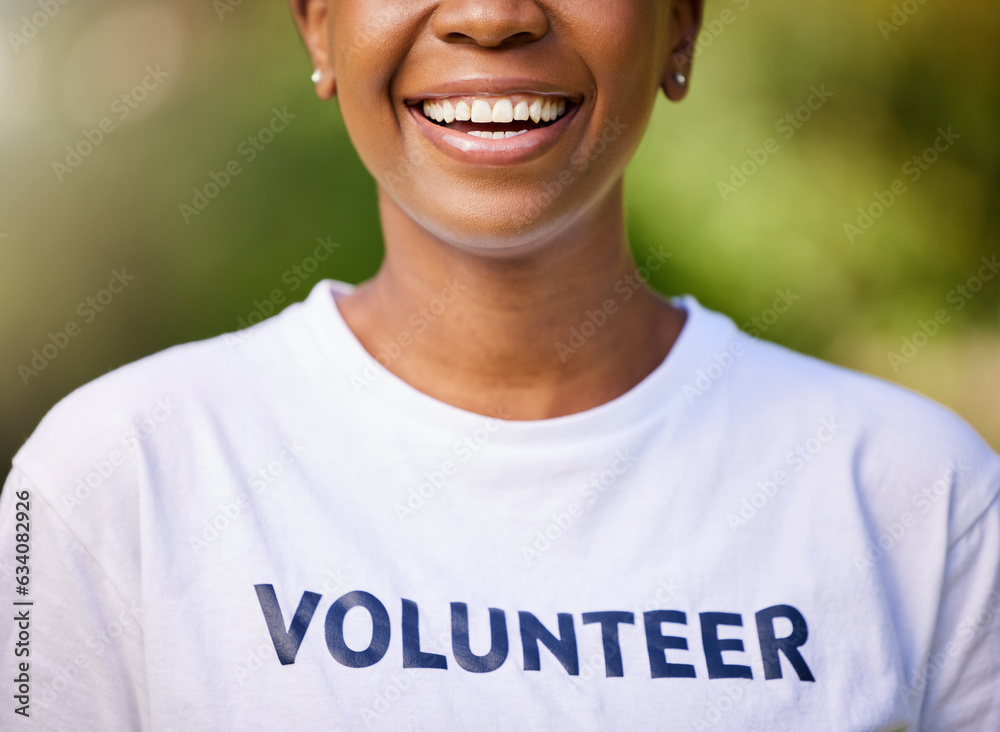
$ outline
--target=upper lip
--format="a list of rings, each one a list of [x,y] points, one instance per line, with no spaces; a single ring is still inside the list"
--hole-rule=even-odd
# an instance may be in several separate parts
[[[418,91],[404,95],[404,104],[413,105],[428,99],[435,99],[459,96],[501,97],[514,94],[533,94],[563,97],[573,103],[579,103],[583,98],[583,94],[571,91],[566,87],[557,83],[524,77],[497,77],[471,76],[462,79],[436,83],[426,86]]]

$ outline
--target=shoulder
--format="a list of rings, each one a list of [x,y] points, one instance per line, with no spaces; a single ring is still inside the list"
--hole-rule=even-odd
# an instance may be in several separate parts
[[[949,542],[962,535],[984,512],[1000,492],[1000,458],[966,421],[936,401],[890,382],[793,351],[742,332],[726,315],[706,309],[689,296],[684,299],[699,327],[691,337],[698,342],[698,358],[689,361],[682,391],[692,415],[716,426],[716,438],[731,440],[734,448],[759,460],[787,462],[796,470],[803,460],[823,467],[831,476],[839,470],[839,485],[854,487],[854,500],[876,519],[892,518],[915,506],[946,523]]]
[[[246,330],[173,346],[113,370],[76,389],[56,404],[46,415],[12,461],[31,481],[41,486],[67,486],[97,476],[91,483],[102,483],[120,465],[137,463],[135,459],[157,443],[179,445],[206,424],[211,424],[222,411],[241,412],[252,399],[274,391],[273,384],[303,359],[303,345],[310,341],[299,316],[301,302]]]
[[[855,430],[887,439],[894,435],[900,440],[921,442],[927,446],[937,444],[946,449],[959,449],[977,446],[991,452],[973,428],[952,410],[926,396],[880,378],[799,353],[778,345],[744,335],[740,337],[748,353],[743,378],[755,382],[758,403],[772,405],[771,409],[786,412],[799,410],[806,411],[827,410],[850,422]]]
[[[758,426],[773,424],[780,433],[782,424],[796,425],[799,435],[831,436],[863,499],[876,514],[880,505],[895,513],[901,503],[940,514],[947,527],[948,543],[955,543],[1000,495],[1000,457],[966,421],[950,409],[925,396],[879,378],[820,360],[740,333],[739,341],[745,348],[744,364],[732,374],[739,383],[737,391],[759,417]]]
[[[809,356],[761,339],[740,330],[726,315],[707,309],[690,296],[685,296],[685,304],[695,314],[694,322],[699,324],[700,357],[696,376],[702,376],[698,391],[706,394],[717,386],[731,398],[738,398],[759,411],[761,418],[782,417],[786,419],[823,410],[836,412],[857,426],[886,431],[897,430],[910,435],[922,435],[928,439],[963,442],[979,437],[963,420],[947,408],[929,398],[890,382]]]
[[[769,401],[778,408],[786,409],[806,398],[811,408],[822,407],[837,411],[857,424],[871,429],[898,430],[915,436],[922,435],[928,439],[964,442],[975,434],[964,420],[948,408],[925,396],[889,381],[793,351],[785,347],[744,335],[741,339],[747,350],[747,375],[756,381],[761,400]]]

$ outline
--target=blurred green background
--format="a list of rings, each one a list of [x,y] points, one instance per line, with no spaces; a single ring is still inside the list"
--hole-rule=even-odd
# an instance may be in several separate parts
[[[374,186],[350,145],[335,103],[323,104],[314,97],[309,65],[283,0],[175,0],[164,2],[5,0],[0,9],[0,383],[0,457],[5,465],[50,407],[70,391],[112,368],[180,342],[231,332],[276,288],[294,302],[323,276],[357,283],[375,273],[382,254]],[[708,3],[688,100],[677,106],[662,100],[627,178],[630,236],[636,253],[660,244],[674,256],[653,283],[666,294],[689,293],[742,324],[765,316],[779,289],[800,298],[760,334],[769,340],[915,388],[957,410],[998,449],[1000,435],[1000,275],[966,297],[958,292],[1000,248],[1000,9],[995,0],[960,3],[871,0],[713,0]],[[187,224],[178,209],[234,158],[242,171]],[[276,107],[296,117],[250,161],[239,146],[269,122]],[[296,288],[291,270],[312,253],[319,236],[342,245]],[[912,181],[913,158],[933,144],[941,128],[961,135]],[[135,278],[99,312],[87,303],[122,269]],[[33,351],[69,339],[43,369],[32,368]],[[876,195],[900,179],[907,190],[879,213]],[[913,336],[941,308],[949,318],[931,337]],[[107,118],[114,126],[85,157],[87,136]],[[58,336],[70,320],[80,327],[76,337]],[[121,100],[145,80],[149,89]],[[730,166],[752,173],[742,181]]]

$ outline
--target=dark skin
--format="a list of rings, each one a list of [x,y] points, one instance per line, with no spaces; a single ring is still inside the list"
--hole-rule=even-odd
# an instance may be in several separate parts
[[[546,419],[592,409],[630,391],[664,360],[682,329],[686,314],[643,284],[627,301],[614,286],[624,278],[634,278],[636,267],[627,245],[622,176],[647,126],[658,91],[679,102],[688,90],[674,72],[690,77],[691,54],[702,16],[702,0],[326,0],[289,0],[315,69],[323,73],[315,88],[322,100],[337,96],[351,140],[376,181],[386,256],[377,275],[337,301],[346,323],[371,354],[406,330],[414,338],[387,367],[398,377],[431,397],[468,411],[520,420]],[[520,91],[557,92],[570,99],[570,113],[552,140],[515,161],[467,159],[431,142],[425,133],[431,123],[415,112],[429,95],[449,96],[455,88],[475,96]],[[610,298],[618,309],[572,356],[561,355],[554,346]],[[467,289],[419,334],[409,317],[440,295],[446,281],[456,281]],[[543,182],[559,181],[561,189],[556,196],[541,196]]]

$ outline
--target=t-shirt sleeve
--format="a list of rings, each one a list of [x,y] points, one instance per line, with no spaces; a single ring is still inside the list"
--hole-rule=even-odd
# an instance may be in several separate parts
[[[913,689],[926,688],[922,708],[920,731],[925,732],[980,732],[984,730],[1000,730],[1000,494],[981,516],[951,546],[947,558],[941,604],[930,654],[922,671],[912,683]]]
[[[100,565],[23,472],[16,467],[11,472],[0,495],[0,561],[5,620],[0,625],[0,666],[5,700],[25,689],[12,681],[23,673],[19,664],[27,662],[27,717],[5,710],[11,729],[100,731],[149,729],[143,647],[142,612],[135,599],[123,597]],[[17,560],[18,545],[22,551],[28,544],[27,562]],[[27,574],[28,584],[20,585],[16,578]],[[28,571],[16,571],[19,566],[28,566]],[[11,621],[20,612],[21,621]]]

